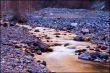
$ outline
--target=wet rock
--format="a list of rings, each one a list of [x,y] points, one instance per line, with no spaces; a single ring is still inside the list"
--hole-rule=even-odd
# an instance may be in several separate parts
[[[65,47],[71,45],[69,43],[65,43],[64,45]]]
[[[73,40],[78,41],[84,41],[84,38],[81,36],[77,36],[73,38],[75,39]]]
[[[46,66],[46,61],[42,60],[38,60],[37,62],[45,66]]]
[[[100,58],[100,53],[98,52],[92,52],[91,54],[90,52],[91,59],[94,60],[98,58]]]
[[[34,56],[34,55],[30,50],[26,49],[25,50],[26,54],[29,55]]]
[[[37,28],[34,32],[40,32]]]
[[[100,59],[104,60],[108,60],[109,56],[109,55],[105,53],[101,53],[100,55]]]
[[[54,35],[60,35],[60,33],[54,33]]]
[[[95,48],[94,51],[100,52],[100,49],[99,48]]]
[[[105,45],[101,46],[100,50],[101,49],[102,50],[106,50],[107,48],[107,46],[103,46]]]
[[[45,67],[46,65],[46,61],[41,61],[41,65],[42,63]]]
[[[75,53],[76,54],[80,55],[81,54],[87,51],[85,50],[87,49],[79,49],[81,50],[76,50]]]
[[[107,46],[98,44],[97,47],[98,48],[100,48],[102,50],[106,50],[107,48]]]
[[[33,42],[33,46],[36,47],[38,47],[40,51],[41,50],[43,52],[44,52],[50,47],[44,43],[37,42]]]
[[[89,60],[91,57],[89,53],[87,52],[83,52],[85,53],[80,54],[78,58],[81,59],[85,60]]]
[[[27,42],[26,42],[28,46],[29,46],[34,50],[36,51],[39,50],[42,52],[46,52],[49,47],[47,44],[43,43],[39,40],[39,41]]]
[[[39,55],[42,55],[42,53],[39,49],[36,53]]]
[[[90,48],[90,50],[95,50],[92,48]]]

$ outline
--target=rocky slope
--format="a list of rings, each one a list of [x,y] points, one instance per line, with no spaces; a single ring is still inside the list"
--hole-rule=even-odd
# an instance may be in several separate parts
[[[0,40],[1,42],[1,46],[0,44],[1,50],[1,73],[11,72],[12,73],[20,73],[18,72],[22,73],[20,72],[26,73],[30,73],[31,71],[31,73],[35,72],[42,73],[42,72],[49,73],[49,71],[44,64],[42,64],[39,62],[35,61],[33,57],[34,57],[34,55],[31,51],[32,48],[35,52],[36,51],[35,48],[41,50],[41,51],[45,51],[48,47],[45,43],[42,43],[42,41],[36,37],[35,37],[28,33],[28,29],[20,27],[16,25],[12,26],[2,26],[2,24],[0,24],[1,36]],[[33,47],[32,47],[28,44],[32,44],[35,43],[37,44],[32,46],[35,46]]]

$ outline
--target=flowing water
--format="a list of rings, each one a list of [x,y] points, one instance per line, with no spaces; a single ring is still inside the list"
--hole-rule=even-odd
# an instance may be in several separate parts
[[[35,60],[45,60],[47,64],[47,67],[50,71],[55,72],[90,72],[92,73],[97,72],[101,73],[102,72],[109,72],[108,69],[109,71],[109,67],[106,65],[102,63],[94,62],[83,60],[78,59],[78,56],[74,54],[74,51],[77,49],[85,49],[85,47],[88,51],[90,49],[86,48],[87,46],[94,47],[95,45],[88,42],[80,42],[72,40],[72,38],[76,35],[63,31],[56,31],[53,29],[41,27],[36,27],[36,28],[29,31],[29,32],[38,37],[38,36],[41,37],[42,35],[46,35],[50,37],[49,41],[52,41],[50,42],[46,42],[47,38],[46,40],[45,37],[41,39],[41,40],[50,45],[50,43],[59,43],[62,45],[50,46],[50,48],[54,50],[52,51],[54,52],[42,53],[42,55],[39,55],[35,54]],[[60,33],[60,37],[55,37],[54,33],[55,33],[58,32]],[[34,32],[35,29],[39,29],[41,31],[39,32]],[[66,44],[68,43],[70,45],[64,46],[64,44]],[[62,35],[64,34],[66,33],[66,35]],[[46,30],[43,30],[44,29]]]

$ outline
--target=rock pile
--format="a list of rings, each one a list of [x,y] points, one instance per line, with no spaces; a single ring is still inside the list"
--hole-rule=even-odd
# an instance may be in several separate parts
[[[88,52],[87,50],[83,49],[81,50],[76,50],[75,52],[77,55],[77,52],[79,56],[78,57],[79,59],[88,60],[100,62],[105,61],[105,62],[109,62],[110,60],[109,53],[105,52],[106,53],[99,51],[101,50],[97,49],[92,52]]]
[[[49,70],[47,69],[45,64],[43,63],[39,63],[35,61],[33,57],[35,55],[29,50],[33,47],[30,47],[27,43],[27,42],[31,42],[31,43],[34,47],[35,45],[34,50],[36,46],[37,48],[38,46],[39,50],[43,50],[44,51],[49,47],[44,43],[41,42],[43,41],[39,41],[41,40],[35,37],[29,33],[28,34],[28,30],[22,27],[20,27],[16,25],[17,26],[9,27],[4,27],[0,26],[1,34],[1,41],[0,39],[1,43],[1,73],[11,72],[12,73],[17,73],[15,72],[19,73],[17,72],[22,73],[38,73],[36,72],[41,73],[49,73]]]

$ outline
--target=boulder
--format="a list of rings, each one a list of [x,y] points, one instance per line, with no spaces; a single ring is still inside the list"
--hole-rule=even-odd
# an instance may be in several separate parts
[[[49,47],[47,44],[39,42],[38,43],[36,42],[32,44],[36,47],[37,45],[39,48],[39,50],[43,51],[41,52],[46,52]]]
[[[98,52],[92,52],[91,54],[90,52],[91,59],[94,60],[98,58],[100,58],[100,53]]]
[[[108,54],[104,53],[101,53],[100,55],[100,59],[105,60],[107,60],[109,58]]]
[[[84,38],[81,36],[77,36],[73,38],[75,39],[73,40],[78,41],[84,41]]]
[[[42,52],[46,52],[49,47],[48,45],[44,43],[39,40],[31,42],[27,42],[28,46],[29,46],[35,50],[37,51],[40,50]]]
[[[89,60],[91,58],[90,54],[91,53],[85,52],[81,54],[80,54],[78,58],[81,59],[85,60]]]

